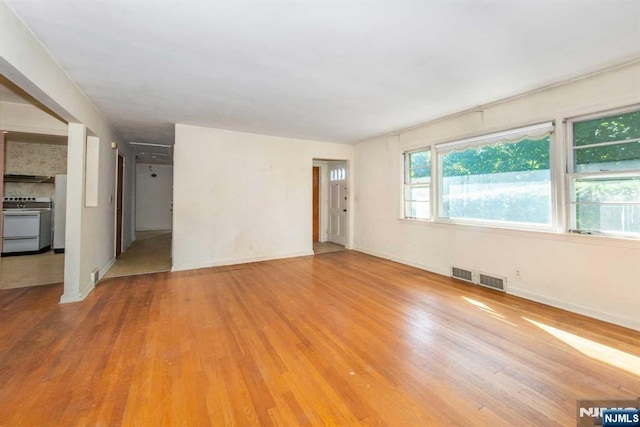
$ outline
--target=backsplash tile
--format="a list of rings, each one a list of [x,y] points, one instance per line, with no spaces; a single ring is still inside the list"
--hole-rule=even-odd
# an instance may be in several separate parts
[[[5,145],[5,174],[18,174],[52,176],[66,173],[67,161],[67,145],[59,145],[31,143],[8,141]],[[54,197],[55,191],[54,183],[26,183],[4,182],[4,197],[20,196],[33,197]]]

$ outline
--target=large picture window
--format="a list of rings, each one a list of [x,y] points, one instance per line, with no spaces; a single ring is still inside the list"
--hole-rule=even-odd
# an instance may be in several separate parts
[[[422,149],[417,151],[408,152],[404,154],[405,169],[404,178],[404,217],[411,219],[430,219],[431,165],[431,153],[430,149]]]
[[[571,138],[569,161],[571,231],[585,233],[597,233],[636,237],[640,236],[640,111],[635,111],[589,119],[578,119],[570,122]]]
[[[435,146],[438,154],[439,200],[439,217],[445,219],[497,224],[526,228],[551,228],[552,218],[550,159],[550,144],[553,127],[552,122],[539,125]]]

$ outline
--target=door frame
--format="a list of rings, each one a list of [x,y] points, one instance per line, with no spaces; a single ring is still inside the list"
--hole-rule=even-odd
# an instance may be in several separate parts
[[[312,165],[320,167],[320,228],[319,242],[328,242],[329,212],[329,189],[330,183],[329,179],[330,171],[330,165],[338,163],[345,163],[347,172],[346,180],[348,188],[349,194],[347,206],[347,232],[345,248],[352,249],[353,241],[353,211],[354,207],[353,174],[353,161],[348,158],[313,158]],[[309,203],[309,220],[312,221],[311,203]],[[312,177],[309,175],[309,185],[312,186]],[[309,188],[309,194],[312,198],[312,188]]]
[[[115,225],[115,258],[119,257],[122,252],[124,224],[124,184],[125,156],[118,151],[117,153],[116,168],[116,186]]]
[[[319,237],[318,242],[327,242],[328,218],[328,160],[313,159],[312,167],[319,167],[320,174],[319,189]],[[311,197],[313,197],[313,192],[311,188],[310,191]],[[310,212],[310,217],[312,222],[312,212]]]
[[[351,191],[350,178],[349,161],[333,161],[328,163],[328,189],[329,197],[327,209],[328,213],[328,232],[327,241],[348,247],[350,242],[350,237],[351,227],[350,223],[351,213]],[[331,205],[332,201],[334,186],[336,186],[339,190],[337,202],[339,207],[334,207],[338,212],[338,234],[331,235],[331,229],[332,209]],[[345,176],[332,181],[330,177],[333,170],[337,172],[342,172]],[[344,195],[346,201],[343,205],[343,193],[342,186],[345,186],[346,193]],[[341,232],[344,225],[344,236]]]
[[[314,243],[320,241],[320,191],[321,179],[320,166],[313,166],[312,169],[312,234],[312,240]]]

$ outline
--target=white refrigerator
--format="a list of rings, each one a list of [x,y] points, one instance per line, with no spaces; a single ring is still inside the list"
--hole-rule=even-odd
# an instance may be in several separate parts
[[[55,188],[54,211],[53,245],[54,252],[59,253],[63,253],[65,248],[65,233],[66,209],[67,175],[55,175]]]

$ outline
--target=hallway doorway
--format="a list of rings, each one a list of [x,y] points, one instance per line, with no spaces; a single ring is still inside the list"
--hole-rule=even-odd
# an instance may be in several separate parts
[[[128,143],[135,155],[135,184],[132,189],[135,196],[133,202],[135,206],[135,240],[127,247],[122,247],[122,252],[111,269],[106,273],[105,278],[170,271],[172,266],[171,254],[173,215],[173,147],[167,145],[137,142]]]
[[[333,252],[347,249],[349,245],[350,222],[349,162],[345,160],[331,159],[313,159],[311,180],[312,188],[311,224],[312,226],[311,241],[314,254]]]

